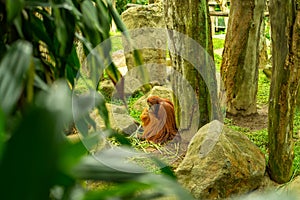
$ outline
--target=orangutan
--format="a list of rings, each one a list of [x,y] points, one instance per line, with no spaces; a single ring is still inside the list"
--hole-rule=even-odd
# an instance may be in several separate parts
[[[176,125],[174,107],[173,103],[170,100],[158,97],[159,96],[152,96],[147,99],[148,106],[149,104],[149,109],[145,108],[142,113],[140,117],[144,131],[142,138],[155,143],[161,143],[161,144],[174,139],[175,137],[179,140],[181,139]]]

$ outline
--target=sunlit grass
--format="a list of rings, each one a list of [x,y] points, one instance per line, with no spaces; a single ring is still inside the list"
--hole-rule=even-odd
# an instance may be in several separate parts
[[[109,38],[111,41],[112,48],[112,52],[118,51],[119,50],[123,50],[122,36],[121,32],[111,32],[110,34],[110,38]]]
[[[224,44],[225,40],[223,39],[217,38],[213,38],[213,44],[214,50],[223,48],[224,46]]]
[[[225,40],[217,38],[213,38],[213,46],[214,50],[218,49],[222,49],[224,46],[224,44]],[[219,73],[220,69],[220,68],[222,60],[222,56],[216,53],[214,53],[214,59],[216,68],[216,72],[217,70]]]
[[[263,70],[259,70],[258,88],[257,97],[257,104],[260,105],[264,105],[268,104],[269,100],[270,85],[270,81],[262,71]]]
[[[219,55],[215,53],[214,56],[214,60],[216,68],[216,71],[219,72],[220,72],[221,65],[222,59],[223,58]]]
[[[294,129],[293,129],[295,134],[294,135],[295,140],[294,155],[295,155],[293,164],[294,174],[295,175],[300,175],[300,140],[299,136],[300,128],[300,109],[298,108],[295,109],[294,122]]]
[[[127,100],[129,111],[130,116],[134,118],[134,119],[140,123],[141,123],[140,116],[142,112],[137,110],[134,110],[133,107],[134,103],[141,97],[144,95],[142,92],[137,92],[137,93],[129,97]]]

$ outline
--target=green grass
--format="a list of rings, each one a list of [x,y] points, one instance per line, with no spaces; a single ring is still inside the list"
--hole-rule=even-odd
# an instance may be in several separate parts
[[[298,139],[295,144],[294,153],[295,156],[293,164],[294,175],[300,175],[300,142]]]
[[[224,46],[224,44],[225,40],[217,38],[213,38],[213,44],[214,50],[223,48]]]
[[[216,54],[214,54],[214,60],[216,68],[216,71],[219,72],[220,72],[221,65],[222,59],[222,57],[220,55]]]
[[[259,70],[258,90],[257,95],[257,103],[260,107],[260,105],[264,105],[268,104],[269,99],[270,85],[270,81],[262,71],[263,70]]]
[[[213,38],[213,46],[214,50],[223,48],[224,46],[224,44],[225,40],[217,38]],[[219,73],[220,69],[222,60],[222,56],[218,54],[214,53],[214,58],[216,69]]]
[[[300,109],[298,108],[295,109],[294,122],[295,144],[294,151],[295,159],[294,157],[293,167],[294,171],[294,175],[300,175],[300,140],[299,136],[300,124]]]
[[[127,100],[129,111],[130,116],[134,118],[134,119],[140,123],[141,123],[140,116],[142,112],[140,111],[134,110],[133,107],[134,103],[141,97],[144,95],[142,92],[138,92],[128,98]]]
[[[122,35],[120,32],[116,32],[116,33],[111,32],[110,34],[110,38],[112,45],[112,52],[114,52],[119,50],[123,50]]]

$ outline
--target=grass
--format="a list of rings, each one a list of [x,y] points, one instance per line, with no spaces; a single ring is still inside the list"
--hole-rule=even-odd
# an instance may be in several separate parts
[[[223,48],[224,46],[224,44],[225,40],[217,38],[213,38],[213,44],[214,50]]]
[[[216,68],[216,71],[219,72],[220,72],[221,65],[222,59],[222,57],[220,55],[216,54],[214,54],[214,60]]]
[[[224,44],[225,40],[217,38],[213,38],[213,46],[214,50],[223,48],[224,46]],[[214,53],[214,58],[216,69],[219,73],[220,69],[222,60],[222,56],[221,56],[218,54]]]
[[[110,38],[109,39],[111,40],[112,46],[112,52],[119,51],[117,50],[121,50],[123,49],[122,36],[121,32],[117,32],[115,33],[111,32],[110,34]]]
[[[129,111],[130,116],[134,118],[134,119],[140,123],[141,123],[140,116],[142,112],[140,111],[134,110],[133,107],[134,103],[141,97],[144,95],[142,92],[138,92],[128,98],[127,100]]]
[[[258,90],[257,95],[257,103],[259,106],[268,104],[269,99],[270,85],[270,81],[262,71],[263,70],[259,70]]]
[[[296,108],[295,110],[294,121],[294,125],[295,141],[294,154],[295,156],[293,164],[294,174],[295,175],[300,175],[300,142],[299,138],[300,124],[300,108]]]

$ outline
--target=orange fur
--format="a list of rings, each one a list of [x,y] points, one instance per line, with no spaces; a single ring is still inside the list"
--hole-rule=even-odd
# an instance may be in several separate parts
[[[170,100],[158,97],[159,96],[152,96],[147,99],[148,106],[150,106],[149,111],[146,107],[140,117],[143,123],[144,132],[142,138],[157,143],[164,143],[175,138],[175,136],[180,138],[176,124],[175,118],[174,105]]]

